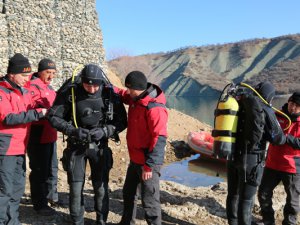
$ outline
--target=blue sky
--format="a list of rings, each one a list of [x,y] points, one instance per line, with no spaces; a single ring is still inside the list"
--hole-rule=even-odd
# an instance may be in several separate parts
[[[143,0],[96,0],[96,3],[99,20],[103,35],[104,46],[107,56],[112,52],[118,52],[130,55],[139,55],[151,53],[171,51],[182,47],[195,46],[202,46],[212,44],[220,44],[256,38],[269,38],[289,34],[300,33],[300,0],[294,0],[277,1],[271,0],[202,0]]]

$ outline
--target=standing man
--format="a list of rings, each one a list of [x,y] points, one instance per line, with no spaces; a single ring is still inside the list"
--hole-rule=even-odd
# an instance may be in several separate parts
[[[32,203],[34,208],[38,214],[46,216],[54,214],[54,210],[48,206],[48,201],[53,204],[53,203],[58,202],[57,181],[58,164],[56,146],[57,132],[50,124],[46,118],[44,118],[36,122],[33,122],[31,128],[29,142],[27,149],[29,160],[29,165],[31,169],[31,172],[29,176],[31,196]],[[52,106],[56,95],[55,91],[50,84],[52,80],[56,75],[56,65],[52,60],[45,58],[40,61],[38,65],[38,72],[34,73],[30,82],[30,89],[33,90],[37,98],[43,97],[44,101],[42,106],[48,109]]]
[[[59,131],[68,136],[67,141],[67,147],[64,151],[62,161],[64,168],[67,172],[70,191],[69,200],[69,209],[73,225],[84,225],[84,203],[83,192],[85,180],[85,174],[86,162],[88,158],[91,169],[91,177],[94,193],[95,210],[97,215],[96,220],[96,225],[105,225],[109,210],[108,184],[109,180],[109,172],[112,167],[112,154],[111,150],[108,146],[108,138],[115,136],[126,128],[127,124],[127,117],[125,109],[122,103],[113,92],[112,87],[106,87],[107,81],[104,73],[97,65],[89,64],[84,67],[80,74],[76,79],[78,81],[71,85],[74,89],[65,84],[63,89],[59,90],[54,103],[50,109],[48,115],[51,124]]]
[[[161,225],[160,184],[159,186],[160,168],[164,161],[164,157],[167,135],[167,128],[168,114],[165,106],[166,100],[163,91],[157,86],[151,83],[147,83],[147,79],[143,73],[139,71],[133,71],[126,76],[125,83],[127,90],[115,88],[116,92],[121,95],[124,103],[129,105],[128,116],[127,143],[130,159],[130,163],[127,170],[127,173],[123,189],[123,196],[124,204],[122,220],[119,224],[124,225],[134,224],[136,206],[135,203],[135,198],[138,185],[140,184],[141,192],[141,198],[147,223],[153,225]]]
[[[280,146],[270,145],[267,156],[266,163],[262,180],[258,193],[258,199],[260,204],[264,225],[275,225],[274,211],[272,207],[272,201],[273,191],[278,184],[282,182],[287,195],[286,202],[284,209],[284,219],[282,223],[284,225],[297,225],[297,215],[300,209],[299,198],[300,200],[300,92],[296,92],[288,99],[288,103],[283,106],[282,110],[291,118],[292,124],[285,132],[287,139],[285,144]],[[282,128],[286,128],[288,125],[287,119],[278,114],[277,117]]]
[[[274,144],[281,145],[285,143],[286,139],[273,111],[270,105],[269,105],[275,95],[275,90],[272,84],[268,82],[261,82],[256,86],[256,90],[269,104],[264,104],[258,96],[250,94],[242,95],[239,101],[239,115],[237,131],[237,137],[235,150],[228,161],[227,166],[228,193],[226,203],[226,210],[228,222],[229,225],[250,225],[252,217],[252,208],[255,194],[260,183],[262,176],[265,159],[265,155],[268,141]]]
[[[33,103],[31,92],[24,88],[25,84],[30,80],[31,74],[31,66],[27,58],[17,52],[13,57],[9,59],[7,75],[0,79],[0,157],[0,224],[10,224],[19,225],[19,207],[20,201],[25,189],[25,180],[26,168],[25,157],[26,147],[28,140],[30,123],[33,121],[37,121],[46,114],[46,109],[34,109],[35,105]]]

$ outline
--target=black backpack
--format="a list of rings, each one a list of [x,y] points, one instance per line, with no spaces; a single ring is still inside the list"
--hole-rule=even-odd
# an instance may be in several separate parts
[[[252,93],[243,94],[238,97],[239,110],[238,114],[237,143],[238,148],[244,148],[239,150],[251,152],[260,142],[262,138],[264,133],[265,119],[265,115],[262,104],[264,104],[259,97]]]

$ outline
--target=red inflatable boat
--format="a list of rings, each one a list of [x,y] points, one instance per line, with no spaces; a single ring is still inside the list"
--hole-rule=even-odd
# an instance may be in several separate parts
[[[216,159],[213,155],[213,142],[214,140],[210,132],[202,131],[198,131],[200,132],[189,132],[187,138],[187,143],[191,149],[195,152],[200,154],[202,156],[206,157],[220,161],[224,162],[227,160],[223,159]]]

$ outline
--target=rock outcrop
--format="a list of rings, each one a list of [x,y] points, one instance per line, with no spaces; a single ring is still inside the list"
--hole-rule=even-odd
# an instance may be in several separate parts
[[[45,57],[49,57],[57,63],[60,79],[56,79],[56,84],[60,83],[64,76],[70,76],[70,72],[80,64],[95,63],[105,68],[105,52],[104,54],[102,35],[98,20],[95,3],[95,0],[66,0],[62,1],[56,0],[45,0],[41,1],[29,0],[1,0],[0,5],[0,74],[5,75],[9,57],[18,52],[29,58],[35,70],[39,60]]]

